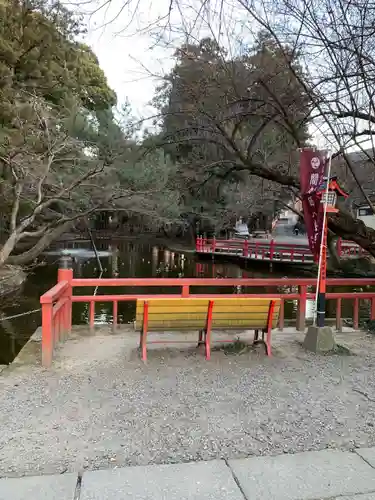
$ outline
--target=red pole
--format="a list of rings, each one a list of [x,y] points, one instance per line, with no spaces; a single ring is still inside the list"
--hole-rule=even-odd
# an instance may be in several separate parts
[[[326,294],[326,275],[327,253],[327,238],[328,234],[327,221],[324,225],[324,230],[322,236],[323,239],[321,249],[322,254],[321,257],[321,269],[319,279],[318,293],[317,300],[317,327],[323,327],[325,323],[325,316]]]

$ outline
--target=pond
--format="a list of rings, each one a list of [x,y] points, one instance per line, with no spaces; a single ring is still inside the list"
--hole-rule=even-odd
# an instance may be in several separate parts
[[[239,278],[283,277],[294,276],[289,269],[288,275],[277,272],[272,272],[254,262],[254,269],[242,270],[237,264],[207,261],[199,262],[191,251],[186,249],[172,250],[159,244],[142,243],[126,240],[119,241],[99,240],[96,244],[102,268],[102,273],[90,241],[60,243],[45,254],[45,265],[34,269],[30,274],[21,292],[16,296],[8,297],[0,306],[0,364],[7,364],[11,362],[36,329],[41,324],[41,316],[39,311],[31,314],[8,320],[4,318],[39,308],[39,297],[56,283],[57,271],[59,257],[64,249],[72,255],[74,263],[74,276],[83,278],[96,277],[136,277],[140,278],[159,277],[192,277]],[[124,324],[133,322],[135,314],[135,302],[119,302],[118,307],[118,322]],[[96,307],[95,324],[112,324],[112,303],[97,303]],[[73,307],[73,324],[88,324],[89,306],[84,303],[75,303]],[[285,305],[285,319],[293,319],[296,314],[296,301],[288,301]],[[211,287],[210,291],[217,293],[231,293],[240,291],[231,287]],[[349,318],[352,312],[352,304],[343,301],[343,310]],[[113,287],[100,287],[97,294],[107,294],[115,292]],[[94,288],[77,289],[75,293],[90,294],[94,293]],[[313,313],[313,304],[311,300],[307,308],[307,316],[311,317]],[[260,289],[247,287],[246,291],[255,292]],[[154,288],[156,293],[163,293],[163,288]],[[329,316],[334,316],[334,310],[330,306]],[[267,293],[276,292],[276,288],[270,288]]]

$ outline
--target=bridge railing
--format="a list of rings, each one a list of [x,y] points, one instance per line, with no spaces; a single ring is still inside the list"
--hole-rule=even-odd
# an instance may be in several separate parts
[[[72,303],[79,302],[89,303],[89,325],[92,330],[95,324],[95,309],[98,302],[111,302],[113,309],[113,328],[116,329],[118,320],[118,302],[135,301],[140,298],[201,297],[224,297],[235,296],[243,298],[248,297],[277,297],[281,299],[281,305],[278,328],[282,331],[285,325],[285,302],[296,301],[297,307],[295,325],[298,331],[305,331],[307,300],[315,300],[315,291],[316,281],[312,279],[281,278],[263,279],[244,278],[240,279],[225,278],[221,279],[213,278],[94,278],[85,279],[73,278],[73,269],[59,269],[58,284],[42,296],[40,300],[42,307],[42,364],[47,367],[51,365],[54,348],[70,332],[72,324]],[[348,299],[353,302],[353,316],[352,320],[354,328],[359,328],[359,304],[365,300],[369,308],[369,317],[375,320],[375,279],[340,279],[327,279],[327,287],[351,287],[353,291],[345,292],[328,291],[326,299],[335,301],[335,323],[338,330],[342,330],[342,301]],[[74,295],[74,289],[84,287],[121,287],[121,293],[91,295]],[[165,293],[155,293],[155,287],[163,288]],[[354,291],[357,286],[362,291]],[[219,288],[225,293],[217,293]],[[374,287],[373,291],[368,287]]]
[[[299,262],[313,262],[313,257],[307,244],[285,243],[279,243],[274,240],[234,239],[229,240],[212,238],[206,238],[198,236],[196,240],[196,253],[224,253],[246,257],[250,257],[257,260]],[[350,241],[342,241],[340,238],[337,243],[337,252],[340,257],[361,256],[369,254],[364,250],[355,243]]]
[[[43,366],[50,366],[52,359],[53,352],[58,342],[64,339],[67,334],[71,331],[71,294],[69,290],[69,281],[61,281],[40,298],[42,309],[42,362]]]

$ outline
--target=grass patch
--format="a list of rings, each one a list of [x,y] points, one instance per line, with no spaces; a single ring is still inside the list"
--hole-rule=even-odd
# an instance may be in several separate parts
[[[233,342],[216,345],[212,347],[211,346],[211,351],[219,351],[223,352],[228,355],[238,355],[242,354],[251,350],[253,350],[253,346],[246,343],[239,339],[235,339]]]
[[[365,322],[364,325],[367,331],[372,334],[375,335],[375,320],[369,320]]]
[[[338,344],[336,344],[334,348],[334,349],[325,352],[317,353],[318,355],[329,356],[335,355],[342,356],[355,356],[355,354],[348,348],[342,345]],[[298,345],[304,349],[304,345],[303,342],[297,341]],[[305,351],[308,352],[310,351]]]
[[[321,354],[328,356],[332,355],[347,356],[353,356],[354,354],[350,349],[342,345],[338,344],[336,344],[336,346],[330,351]]]

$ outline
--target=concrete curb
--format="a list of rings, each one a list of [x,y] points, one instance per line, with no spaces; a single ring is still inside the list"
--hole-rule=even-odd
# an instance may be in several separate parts
[[[143,466],[87,471],[82,474],[69,473],[62,475],[52,475],[6,479],[0,479],[0,500],[103,500],[122,500],[136,498],[140,500],[294,500],[375,500],[375,447],[360,449],[350,452],[328,449],[320,451],[240,459]]]

